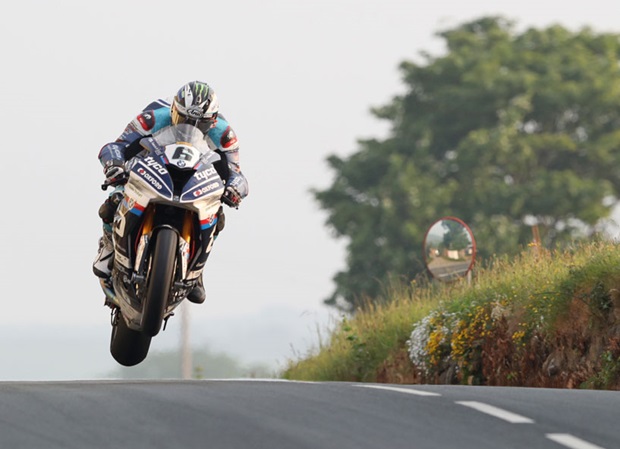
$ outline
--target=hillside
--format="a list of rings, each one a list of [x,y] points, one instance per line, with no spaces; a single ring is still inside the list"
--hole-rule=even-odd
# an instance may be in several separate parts
[[[369,306],[350,317],[343,317],[313,351],[297,360],[291,360],[282,376],[289,379],[405,383],[432,383],[575,388],[620,389],[620,251],[615,243],[603,241],[577,246],[561,251],[549,251],[533,246],[514,259],[497,259],[488,267],[476,267],[471,285],[464,280],[451,284],[439,284],[424,280],[394,287],[382,304]]]

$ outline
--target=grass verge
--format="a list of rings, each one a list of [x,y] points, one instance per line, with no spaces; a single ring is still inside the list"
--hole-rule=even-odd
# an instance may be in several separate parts
[[[620,387],[617,374],[620,370],[620,252],[613,242],[594,242],[559,251],[548,251],[532,246],[515,258],[497,258],[489,267],[477,267],[471,286],[464,280],[451,284],[425,283],[394,287],[384,302],[369,305],[337,323],[331,331],[327,341],[302,358],[290,361],[282,376],[287,379],[405,383],[447,383],[560,387],[614,388]]]

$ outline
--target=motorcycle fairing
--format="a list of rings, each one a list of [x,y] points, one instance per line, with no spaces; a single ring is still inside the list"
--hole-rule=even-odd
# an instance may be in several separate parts
[[[150,154],[146,158],[135,157],[130,164],[130,172],[141,179],[145,185],[156,192],[161,196],[167,199],[172,199],[173,195],[173,189],[172,180],[168,171],[165,167],[165,164],[161,157]]]
[[[220,155],[208,147],[202,134],[194,134],[194,129],[171,127],[141,141],[144,150],[131,161],[129,178],[125,186],[124,198],[117,210],[114,222],[114,236],[116,251],[113,281],[118,303],[126,304],[130,307],[122,306],[124,316],[130,328],[137,328],[140,322],[141,306],[139,296],[140,280],[146,272],[145,264],[149,253],[148,249],[158,228],[164,226],[178,230],[179,237],[178,260],[176,279],[181,281],[172,293],[166,313],[170,313],[188,292],[180,285],[195,280],[200,274],[215,239],[215,226],[225,186],[213,164],[220,159]],[[184,136],[177,134],[180,128]]]

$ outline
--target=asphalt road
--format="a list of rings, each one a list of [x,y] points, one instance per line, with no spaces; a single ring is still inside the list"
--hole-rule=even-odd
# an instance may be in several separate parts
[[[387,449],[511,449],[562,449],[620,449],[620,392],[452,386],[394,386],[380,384],[312,383],[273,381],[206,381],[0,382],[0,448],[177,448],[278,449],[282,448]]]
[[[434,277],[446,281],[453,280],[463,276],[467,271],[471,265],[471,260],[467,261],[460,261],[456,262],[446,261],[443,259],[435,259],[432,263],[428,265],[429,269]]]

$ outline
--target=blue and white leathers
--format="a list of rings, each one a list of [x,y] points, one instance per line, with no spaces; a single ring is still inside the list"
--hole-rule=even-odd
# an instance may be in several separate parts
[[[171,125],[170,102],[166,100],[160,99],[151,103],[134,119],[128,124],[123,132],[116,141],[107,144],[102,147],[99,154],[99,160],[104,167],[110,164],[115,160],[124,162],[132,158],[142,149],[139,144],[140,139],[153,134],[163,128]],[[205,138],[210,148],[219,152],[225,159],[227,164],[226,185],[234,185],[242,198],[246,197],[249,192],[247,180],[240,169],[239,158],[239,143],[236,135],[226,119],[220,114],[214,126],[208,130]]]

